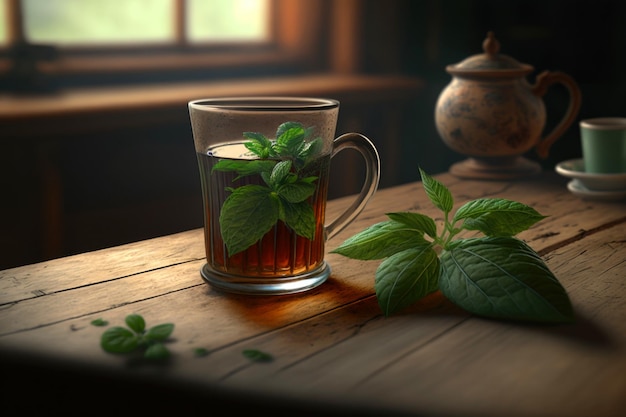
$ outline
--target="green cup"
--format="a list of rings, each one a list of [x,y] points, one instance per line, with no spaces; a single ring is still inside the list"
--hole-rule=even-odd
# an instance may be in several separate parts
[[[610,117],[605,118],[597,118],[582,120],[580,124],[582,150],[585,172],[592,173],[608,174],[615,173],[622,173],[626,172],[626,118]]]

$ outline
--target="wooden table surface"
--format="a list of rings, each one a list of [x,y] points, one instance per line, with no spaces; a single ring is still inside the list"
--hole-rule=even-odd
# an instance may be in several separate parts
[[[503,197],[526,203],[548,217],[518,236],[538,252],[568,292],[576,314],[575,324],[545,325],[490,320],[470,315],[436,293],[393,316],[383,317],[374,294],[374,274],[379,261],[358,261],[328,253],[333,272],[330,280],[310,292],[289,296],[259,297],[219,294],[199,277],[205,251],[200,229],[17,268],[0,271],[0,354],[3,373],[2,408],[16,410],[110,410],[122,415],[134,406],[153,415],[215,414],[215,410],[269,412],[275,415],[428,416],[522,416],[605,417],[626,415],[626,203],[582,200],[566,191],[566,179],[549,172],[539,177],[515,182],[462,180],[445,173],[435,176],[453,192],[455,209],[468,200],[480,197]],[[92,325],[92,320],[102,318],[111,326],[123,325],[126,315],[140,313],[149,326],[169,322],[176,324],[171,342],[166,343],[173,356],[165,365],[148,364],[104,352],[98,343],[105,328]],[[438,211],[429,203],[420,182],[380,190],[355,222],[328,243],[330,251],[347,237],[385,218],[385,212],[412,211],[440,217]],[[273,355],[273,362],[252,362],[241,353],[246,349],[257,349]],[[351,202],[350,197],[329,201],[328,220]],[[198,358],[195,348],[206,348],[210,354]]]

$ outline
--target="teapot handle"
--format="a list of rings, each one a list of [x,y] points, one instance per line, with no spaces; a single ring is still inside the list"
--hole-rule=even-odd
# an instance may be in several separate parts
[[[562,84],[567,88],[570,97],[568,109],[558,125],[540,142],[536,146],[536,153],[543,159],[547,158],[551,146],[565,131],[574,121],[578,114],[581,104],[581,93],[577,84],[573,78],[563,72],[555,71],[545,71],[537,76],[535,84],[531,88],[534,95],[541,97],[546,93],[549,86],[558,83]]]

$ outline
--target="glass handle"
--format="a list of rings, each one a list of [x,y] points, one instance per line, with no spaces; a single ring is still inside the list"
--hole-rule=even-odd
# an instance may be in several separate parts
[[[349,149],[355,149],[361,154],[365,161],[366,174],[362,188],[360,192],[353,203],[333,221],[325,227],[326,240],[329,240],[342,230],[356,218],[360,214],[376,191],[378,187],[380,176],[380,159],[377,150],[371,141],[363,135],[356,133],[347,133],[335,138],[331,159],[342,150]]]

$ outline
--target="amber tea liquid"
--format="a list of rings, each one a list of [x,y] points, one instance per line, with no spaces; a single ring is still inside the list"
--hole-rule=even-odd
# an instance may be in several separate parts
[[[208,264],[213,270],[218,272],[249,277],[260,276],[265,278],[290,276],[311,272],[323,265],[325,241],[324,230],[325,213],[330,164],[330,154],[323,156],[307,165],[302,172],[302,176],[316,176],[316,190],[309,200],[314,210],[316,221],[315,234],[313,240],[299,236],[281,221],[274,226],[256,243],[244,251],[230,256],[222,239],[219,221],[221,207],[230,193],[225,188],[235,188],[250,184],[266,185],[259,175],[248,176],[234,180],[237,176],[235,172],[212,171],[213,166],[221,159],[255,159],[241,142],[213,146],[205,154],[197,153],[203,192],[206,255]]]

